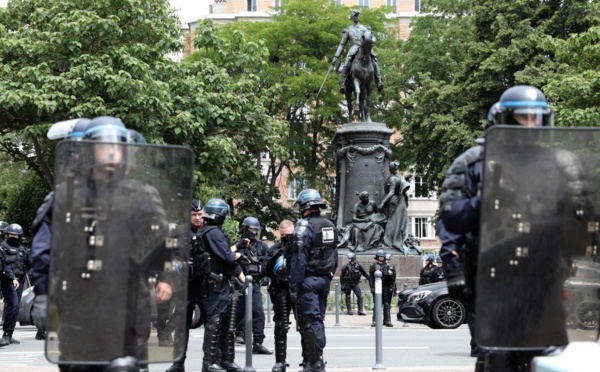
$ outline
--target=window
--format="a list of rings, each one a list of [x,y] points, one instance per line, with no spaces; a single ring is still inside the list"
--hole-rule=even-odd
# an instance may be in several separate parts
[[[358,5],[361,6],[366,7],[364,8],[369,8],[370,6],[370,0],[358,0]]]
[[[411,217],[412,223],[412,228],[414,236],[420,239],[432,239],[434,236],[433,231],[433,227],[430,221],[430,218],[426,217]]]
[[[415,5],[414,10],[417,12],[421,11],[420,10],[420,0],[415,0]]]
[[[247,11],[251,11],[256,12],[257,10],[257,0],[247,0]]]
[[[417,198],[427,198],[429,197],[429,193],[427,187],[424,177],[418,175],[414,177],[414,197]]]
[[[305,188],[307,184],[304,180],[298,179],[293,179],[289,181],[288,192],[288,198],[289,200],[293,200],[297,199],[298,194]]]
[[[393,7],[393,8],[392,12],[395,13],[397,12],[397,0],[387,0],[386,6],[387,5],[389,7]]]
[[[274,0],[274,6],[275,8],[280,7],[281,7],[282,3],[281,5],[281,0]]]

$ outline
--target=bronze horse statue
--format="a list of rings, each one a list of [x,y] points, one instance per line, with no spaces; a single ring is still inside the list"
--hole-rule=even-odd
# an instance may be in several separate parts
[[[346,88],[345,94],[347,102],[349,117],[349,122],[353,122],[354,116],[360,117],[363,122],[371,122],[370,113],[372,87],[374,80],[374,72],[371,55],[372,47],[374,43],[374,39],[371,30],[368,29],[363,33],[361,45],[351,64],[350,72],[345,84]],[[353,91],[355,95],[356,101],[352,110],[352,95]]]

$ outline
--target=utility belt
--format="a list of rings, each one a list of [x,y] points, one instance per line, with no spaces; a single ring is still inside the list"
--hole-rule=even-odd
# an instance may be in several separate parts
[[[223,287],[223,285],[226,281],[223,275],[224,274],[218,274],[210,272],[206,277],[206,282],[212,286],[214,292],[220,292]]]

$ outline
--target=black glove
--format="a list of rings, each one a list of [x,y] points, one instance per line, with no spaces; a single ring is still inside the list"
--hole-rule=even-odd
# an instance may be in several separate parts
[[[32,319],[36,327],[44,332],[46,329],[47,301],[47,296],[42,295],[40,296],[36,296],[34,300],[31,313]]]
[[[247,266],[251,264],[251,262],[249,258],[245,255],[244,254],[240,254],[240,256],[237,261],[240,265],[242,265]]]
[[[462,268],[457,268],[447,273],[447,285],[449,294],[452,299],[457,300],[466,300],[467,296],[467,290],[465,276],[464,272]]]

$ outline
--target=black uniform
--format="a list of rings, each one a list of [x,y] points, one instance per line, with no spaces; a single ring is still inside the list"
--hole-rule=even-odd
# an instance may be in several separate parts
[[[420,274],[419,285],[427,284],[432,283],[436,280],[433,279],[437,276],[437,266],[436,266],[432,264],[427,264],[421,269]]]
[[[375,272],[379,270],[382,274],[382,294],[383,316],[383,324],[391,328],[393,326],[391,319],[391,301],[396,289],[396,270],[394,266],[385,262],[381,262],[377,261],[370,266],[370,280],[371,292],[374,293],[375,289]],[[373,314],[373,321],[372,326],[375,326],[375,314]]]
[[[262,264],[269,248],[265,242],[257,239],[250,239],[250,244],[245,244],[245,239],[241,239],[234,243],[238,248],[238,252],[249,258],[252,264],[245,266],[239,266],[245,275],[251,275],[253,279],[252,286],[252,322],[253,344],[258,349],[262,349],[264,353],[272,353],[267,349],[263,349],[262,345],[265,338],[264,328],[265,326],[265,317],[261,289],[261,281],[264,274]],[[236,336],[243,338],[245,337],[245,294],[242,294],[238,305],[236,317]]]
[[[364,315],[363,306],[363,299],[361,290],[358,284],[359,284],[361,276],[364,276],[369,282],[370,278],[362,266],[356,260],[352,259],[349,263],[343,266],[340,277],[343,292],[345,293],[345,298],[347,310],[349,315],[353,315],[351,300],[351,292],[354,292],[357,298],[358,312],[359,315]]]
[[[287,351],[287,334],[289,330],[289,319],[291,310],[296,306],[291,302],[290,294],[289,275],[285,278],[274,274],[272,267],[275,263],[268,264],[273,260],[282,255],[287,262],[291,262],[291,249],[285,247],[284,242],[279,242],[269,248],[263,262],[264,266],[267,267],[265,274],[270,280],[268,290],[273,307],[274,313],[273,319],[274,323],[275,353],[275,364],[271,372],[285,372],[287,365],[286,361]]]
[[[0,250],[2,250],[5,262],[5,267],[10,267],[12,270],[12,277],[10,273],[3,274],[0,286],[5,303],[5,310],[4,308],[5,317],[3,325],[3,339],[10,339],[10,343],[20,343],[11,337],[15,328],[18,316],[20,302],[27,273],[31,267],[29,257],[29,248],[22,245],[14,238],[10,238],[0,244]],[[17,279],[19,283],[18,288],[14,288],[13,279]]]
[[[332,222],[322,217],[319,211],[309,213],[296,223],[294,234],[297,243],[292,254],[291,277],[290,285],[291,291],[298,301],[297,307],[302,343],[303,354],[306,371],[324,371],[322,357],[326,342],[324,320],[331,279],[337,267],[338,259],[337,248],[338,235],[337,230]]]
[[[210,255],[210,272],[204,286],[206,297],[204,309],[206,313],[206,321],[203,346],[203,371],[218,371],[225,367],[228,371],[242,371],[234,362],[235,353],[234,344],[235,315],[231,314],[230,306],[236,299],[231,293],[231,281],[236,269],[235,254],[231,249],[230,239],[223,231],[220,225],[216,225],[212,220],[207,219],[201,231],[204,246]]]

